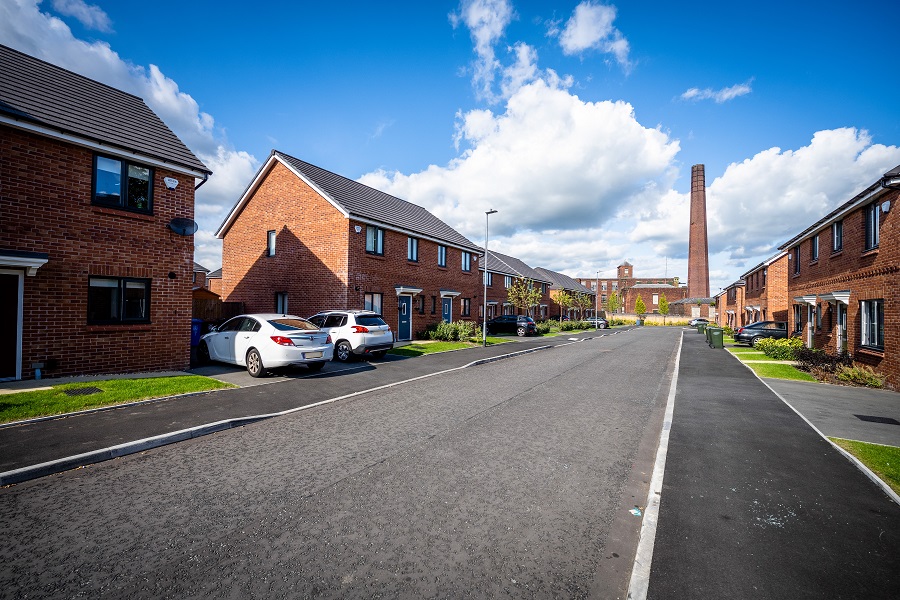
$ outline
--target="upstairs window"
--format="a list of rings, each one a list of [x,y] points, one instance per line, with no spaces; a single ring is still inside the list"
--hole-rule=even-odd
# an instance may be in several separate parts
[[[471,272],[471,253],[463,250],[461,258],[461,267],[462,271],[467,272]]]
[[[798,275],[800,272],[800,246],[798,245],[792,249],[793,273]]]
[[[88,324],[141,323],[149,322],[150,279],[114,278],[108,278],[90,277],[89,281],[88,304]]]
[[[447,248],[443,245],[438,245],[438,266],[443,267],[447,267]]]
[[[842,250],[843,246],[843,221],[838,221],[832,224],[832,252],[837,252]]]
[[[876,249],[879,245],[879,207],[878,203],[872,203],[865,208],[865,250]]]
[[[418,239],[413,237],[408,237],[408,253],[407,258],[409,261],[418,262]]]
[[[267,256],[275,256],[276,250],[276,230],[268,230],[267,233]]]
[[[817,234],[811,238],[811,252],[810,250],[811,257],[811,261],[817,261],[819,257],[819,238]]]
[[[492,273],[487,271],[484,275],[484,282],[486,286],[492,286]]]
[[[513,278],[512,277],[508,275],[504,277],[504,286],[507,288],[511,287]]]
[[[95,154],[94,161],[93,204],[110,206],[143,213],[152,213],[152,193],[153,169],[148,167],[121,160]]]
[[[370,254],[380,255],[384,255],[384,230],[376,226],[370,226],[372,225],[366,227],[366,252]]]

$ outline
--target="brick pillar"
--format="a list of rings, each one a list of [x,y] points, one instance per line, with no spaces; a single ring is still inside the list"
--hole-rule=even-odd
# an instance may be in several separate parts
[[[705,168],[703,164],[692,166],[690,215],[689,249],[688,272],[688,298],[709,298],[709,278],[705,178]]]

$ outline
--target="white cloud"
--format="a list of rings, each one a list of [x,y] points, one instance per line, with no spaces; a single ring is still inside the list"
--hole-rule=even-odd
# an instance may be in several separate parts
[[[103,32],[112,32],[112,27],[111,21],[106,13],[99,6],[88,4],[82,0],[53,0],[52,4],[54,9],[61,14],[73,17],[82,23],[85,27]]]
[[[449,17],[454,29],[461,24],[468,28],[475,46],[476,59],[474,65],[473,83],[476,88],[476,98],[492,102],[498,101],[493,90],[494,78],[501,65],[494,54],[494,45],[503,35],[507,27],[514,17],[514,11],[509,0],[461,0],[459,13],[451,13]]]
[[[203,231],[212,234],[246,186],[259,164],[256,158],[244,152],[234,150],[216,127],[212,116],[200,110],[198,103],[155,65],[147,67],[132,64],[121,58],[106,42],[100,41],[89,43],[74,37],[68,26],[58,18],[40,11],[38,0],[14,0],[0,3],[0,43],[141,97],[215,174],[196,194],[195,217]],[[206,255],[204,266],[215,269],[221,261],[219,249],[219,256]],[[73,12],[80,2],[71,1],[65,4]]]
[[[710,99],[717,103],[723,103],[738,97],[752,93],[752,80],[742,83],[718,90],[713,90],[709,88],[702,89],[696,88],[690,88],[681,95],[681,99],[688,101],[696,101]]]
[[[601,4],[596,4],[590,1],[584,1],[577,6],[563,29],[559,34],[559,42],[564,53],[568,55],[581,54],[589,50],[595,50],[613,55],[618,63],[626,72],[630,71],[632,65],[629,59],[630,45],[618,29],[613,26],[617,11],[615,7]],[[551,33],[558,31],[554,23]]]
[[[712,289],[717,289],[738,278],[743,271],[775,253],[779,246],[873,183],[885,172],[900,163],[900,147],[874,144],[867,132],[851,128],[817,131],[808,145],[795,150],[767,149],[740,163],[732,163],[722,175],[707,183],[707,214],[711,272],[713,265],[728,275]],[[629,234],[634,244],[652,244],[660,254],[682,258],[686,256],[688,231],[689,195],[671,191],[660,197],[659,204],[646,213]]]

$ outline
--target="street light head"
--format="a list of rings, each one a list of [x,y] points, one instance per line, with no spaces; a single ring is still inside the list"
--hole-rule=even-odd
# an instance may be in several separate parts
[[[498,212],[497,210],[492,210],[494,209],[485,212],[487,213],[484,214],[489,215],[494,214]]]

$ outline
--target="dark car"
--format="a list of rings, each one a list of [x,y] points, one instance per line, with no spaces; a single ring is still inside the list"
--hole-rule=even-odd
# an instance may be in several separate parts
[[[515,334],[521,337],[528,335],[536,335],[537,331],[536,325],[534,321],[531,317],[519,315],[502,315],[490,320],[486,324],[486,332],[489,334],[495,334],[504,333]]]
[[[763,338],[788,339],[787,323],[775,321],[760,321],[738,328],[734,334],[734,339],[736,343],[742,343],[754,346]]]

